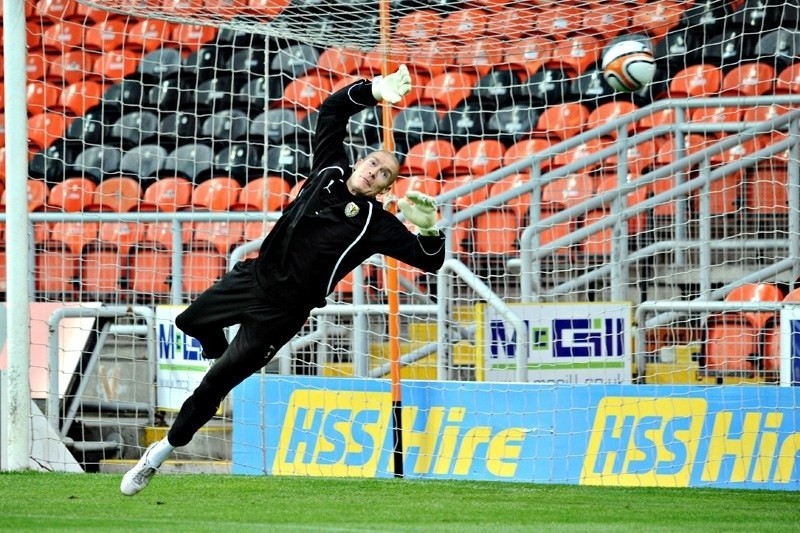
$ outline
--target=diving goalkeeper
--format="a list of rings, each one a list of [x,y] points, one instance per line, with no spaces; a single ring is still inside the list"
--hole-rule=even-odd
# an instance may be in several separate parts
[[[376,196],[389,190],[399,173],[399,162],[392,153],[380,150],[371,152],[351,167],[344,145],[347,122],[351,116],[382,101],[395,104],[411,90],[411,76],[403,65],[394,73],[356,82],[329,96],[320,106],[317,125],[313,140],[314,167],[311,175],[294,202],[289,205],[263,242],[257,258],[242,261],[202,294],[175,319],[177,327],[201,343],[205,357],[218,360],[210,368],[197,388],[184,403],[166,437],[148,447],[139,462],[123,476],[120,489],[124,495],[133,495],[144,489],[175,448],[188,444],[196,432],[213,417],[223,399],[235,386],[267,364],[275,355],[304,325],[314,307],[324,307],[327,297],[345,275],[374,254],[383,254],[426,271],[434,271],[441,267],[444,257],[444,238],[436,228],[437,211],[433,198],[411,192],[397,204],[408,221],[417,226],[418,234],[413,233],[395,216],[384,209]],[[223,328],[240,323],[238,332],[229,346]]]

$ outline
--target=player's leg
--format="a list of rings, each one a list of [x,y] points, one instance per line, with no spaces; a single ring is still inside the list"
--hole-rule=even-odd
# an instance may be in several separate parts
[[[242,322],[243,310],[253,305],[258,293],[252,289],[255,282],[254,273],[252,269],[254,261],[249,260],[238,263],[219,280],[196,298],[191,305],[176,317],[176,326],[186,334],[197,339],[203,347],[205,357],[212,359],[220,358],[229,345],[223,328]]]

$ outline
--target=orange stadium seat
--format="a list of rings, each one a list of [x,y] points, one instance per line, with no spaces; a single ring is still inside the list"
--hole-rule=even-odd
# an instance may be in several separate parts
[[[416,42],[425,41],[437,38],[444,19],[436,10],[429,8],[420,8],[412,11],[401,16],[398,20],[394,33],[400,42]]]
[[[676,161],[679,157],[675,139],[671,137],[659,147],[655,162],[659,165],[665,165]],[[705,148],[709,142],[703,135],[691,133],[684,136],[684,156],[695,153]]]
[[[111,12],[84,4],[78,2],[76,7],[75,16],[77,20],[83,21],[87,24],[100,22],[112,18],[123,18],[122,14]]]
[[[51,66],[51,61],[47,60],[43,54],[32,51],[29,51],[26,58],[26,65],[27,79],[29,82],[33,81],[44,80],[46,77]]]
[[[185,293],[194,294],[199,294],[217,281],[225,272],[226,264],[225,257],[215,250],[197,249],[193,249],[184,255],[183,259],[182,282],[182,288]]]
[[[614,141],[609,137],[602,137],[590,139],[564,152],[556,154],[554,158],[554,166],[562,166],[579,162],[584,163],[584,171],[590,171],[602,165],[602,160],[598,159],[593,161],[590,158],[596,153],[614,144]]]
[[[452,174],[469,174],[473,176],[481,176],[489,173],[501,167],[506,149],[504,145],[499,141],[491,139],[484,139],[470,142],[459,149],[454,156]]]
[[[512,70],[519,73],[525,80],[540,69],[545,63],[549,62],[557,45],[553,40],[541,36],[535,35],[524,39],[520,41],[508,44],[504,58],[504,62]]]
[[[415,84],[427,85],[426,78],[432,78],[445,72],[454,65],[458,49],[455,43],[441,39],[426,41],[408,50],[406,62],[409,69],[415,73],[416,80]]]
[[[488,186],[482,186],[453,200],[453,206],[455,210],[465,209],[483,201],[488,197]],[[442,182],[442,186],[441,193],[448,192],[473,181],[473,177],[469,175],[461,175],[448,178]]]
[[[125,255],[117,248],[108,248],[103,245],[95,247],[89,247],[80,258],[79,287],[82,294],[88,296],[100,297],[100,295],[113,295],[116,299],[123,292],[122,280],[127,274],[127,264]]]
[[[770,65],[764,62],[752,62],[740,64],[724,75],[722,82],[721,91],[721,96],[760,96],[771,92],[775,81],[775,69]]]
[[[170,252],[144,248],[133,249],[130,262],[129,286],[132,291],[142,296],[157,297],[169,294],[171,283],[171,270],[172,256]]]
[[[205,209],[213,211],[226,211],[231,209],[237,202],[239,198],[241,187],[235,179],[226,177],[214,177],[202,182],[194,187],[191,198],[191,206],[197,209]]]
[[[586,106],[577,102],[567,102],[548,106],[539,117],[532,135],[563,140],[567,139],[583,131],[590,116],[590,112]]]
[[[27,188],[28,210],[30,212],[35,212],[42,211],[46,204],[49,193],[49,188],[46,182],[40,179],[27,179]],[[6,198],[6,190],[3,190],[2,199],[3,210],[5,210]]]
[[[532,34],[535,30],[537,18],[541,10],[538,6],[524,5],[517,6],[506,3],[503,9],[490,11],[486,29],[486,35],[502,39],[506,42],[514,42]]]
[[[738,107],[732,107],[718,106],[714,107],[697,108],[690,110],[690,121],[698,123],[707,123],[716,124],[730,122],[741,122],[743,110]],[[719,137],[727,135],[727,132],[713,133]]]
[[[191,201],[193,190],[193,186],[191,182],[185,178],[179,177],[164,177],[154,182],[145,189],[143,195],[141,209],[146,210],[155,210],[169,212],[173,212],[182,209],[191,205]]]
[[[534,155],[547,154],[549,149],[553,145],[553,141],[541,138],[531,138],[518,141],[507,149],[503,158],[503,166],[508,166],[528,158]],[[549,157],[540,161],[541,169],[544,171],[548,170],[553,162]]]
[[[98,231],[98,240],[101,248],[113,248],[118,250],[123,256],[127,256],[133,246],[143,241],[145,237],[146,225],[134,222],[101,222]]]
[[[43,81],[34,81],[27,84],[27,91],[26,95],[28,112],[29,115],[34,115],[45,112],[49,110],[55,110],[61,93],[61,88],[51,83]]]
[[[654,164],[658,148],[658,144],[654,139],[650,139],[629,147],[624,151],[626,164],[628,169],[628,173],[635,176],[639,176],[647,172]],[[616,155],[612,155],[603,162],[603,167],[607,169],[616,169],[620,162],[620,158]]]
[[[197,249],[214,248],[219,254],[226,255],[234,246],[243,242],[244,234],[244,223],[232,221],[208,221],[204,222],[196,222],[191,225],[192,229],[191,237],[188,244],[192,249]]]
[[[297,108],[298,118],[302,118],[305,113],[318,108],[321,103],[331,92],[331,82],[328,78],[318,74],[303,76],[290,82],[284,89],[283,98],[285,105]]]
[[[462,72],[446,72],[435,76],[426,85],[419,103],[423,105],[432,105],[440,113],[444,113],[454,108],[459,104],[471,96],[476,82],[475,75]]]
[[[143,19],[128,29],[125,42],[125,47],[142,50],[145,52],[150,52],[160,47],[169,41],[173,28],[172,23],[159,19]]]
[[[529,175],[524,173],[517,173],[506,177],[490,185],[489,190],[489,197],[495,197],[507,191],[520,186],[529,181]],[[529,212],[531,204],[531,193],[526,193],[518,196],[507,201],[502,205],[503,209],[513,212],[517,220],[520,225]]]
[[[488,15],[483,9],[477,8],[465,8],[450,12],[444,19],[439,29],[439,35],[444,38],[459,41],[465,43],[479,38],[485,34],[488,21]]]
[[[750,213],[774,216],[788,214],[789,210],[788,195],[788,172],[784,169],[773,169],[756,167],[748,173],[745,185],[745,209]]]
[[[240,210],[254,210],[266,212],[273,211],[281,211],[288,205],[290,197],[291,187],[287,181],[280,177],[272,176],[267,176],[251,180],[244,186],[241,189],[238,200],[234,208]]]
[[[63,136],[65,130],[67,125],[67,120],[62,114],[56,113],[41,113],[31,116],[28,120],[28,140],[29,148],[34,152],[46,149],[55,141]]]
[[[648,198],[650,191],[648,187],[640,187],[626,195],[625,202],[625,207],[631,207],[644,201]],[[604,177],[598,186],[596,193],[600,194],[617,188],[619,184],[619,177],[614,173]],[[635,234],[645,229],[646,223],[646,214],[643,213],[639,215],[628,219],[628,235]],[[610,211],[610,203],[603,208]]]
[[[613,227],[611,226],[591,235],[582,241],[581,245],[581,249],[585,257],[596,259],[609,257],[611,255],[613,246]],[[606,217],[607,213],[601,209],[589,211],[583,222],[584,227],[590,226]]]
[[[83,24],[79,22],[63,20],[46,28],[42,34],[42,39],[41,43],[45,53],[63,53],[68,51],[73,48],[78,48],[82,46],[83,42]]]
[[[395,181],[392,191],[397,198],[401,198],[405,196],[408,191],[416,191],[434,197],[438,195],[441,191],[441,182],[438,178],[422,175],[414,175],[407,177],[402,177]]]
[[[628,100],[621,100],[604,103],[598,106],[590,113],[586,121],[586,129],[591,129],[597,127],[624,116],[633,113],[639,109],[637,105]],[[629,136],[636,132],[636,121],[631,121],[627,123],[626,129]],[[613,139],[617,139],[619,130],[615,129],[607,134]]]
[[[538,18],[536,28],[540,34],[544,35],[553,36],[559,40],[582,30],[582,22],[586,11],[583,9],[570,4],[553,4],[541,12]]]
[[[332,46],[323,51],[318,58],[317,66],[320,71],[327,72],[329,76],[336,78],[341,78],[347,76],[355,76],[358,72],[364,57],[358,49],[346,47]]]
[[[49,64],[49,68],[46,74],[46,79],[67,85],[83,81],[87,75],[91,73],[92,67],[98,56],[85,50],[75,50],[56,56]]]
[[[178,43],[181,49],[191,52],[197,51],[203,45],[214,41],[218,33],[218,28],[211,26],[196,24],[178,24],[173,27],[170,40]]]
[[[125,176],[118,176],[103,180],[96,188],[90,203],[85,209],[95,211],[127,212],[137,209],[142,200],[142,190],[139,182],[137,179]]]
[[[67,0],[39,0],[35,2],[35,13],[39,16],[55,22],[75,17],[78,3]]]
[[[753,284],[743,284],[733,289],[725,298],[725,302],[779,302],[784,299],[784,295],[779,287],[770,283],[757,283]],[[755,312],[750,311],[742,313],[748,321],[758,328],[762,328],[771,319],[775,316],[775,312]]]
[[[128,23],[124,20],[111,18],[107,20],[99,21],[92,25],[87,25],[85,29],[83,48],[87,50],[104,53],[117,50],[123,47],[128,28]]]
[[[66,250],[55,245],[50,248],[49,244],[46,248],[37,249],[35,257],[35,290],[40,293],[65,296],[75,292],[75,280],[77,276],[78,257]]]
[[[547,64],[564,70],[568,72],[570,77],[575,77],[580,75],[587,71],[587,69],[595,65],[600,58],[603,46],[603,41],[591,35],[576,35],[566,39],[558,44],[553,51],[551,59]]]
[[[54,184],[47,198],[47,210],[57,210],[65,212],[81,212],[91,203],[96,189],[96,184],[92,181],[86,178],[76,177],[68,178],[61,182]]]
[[[518,238],[519,228],[516,214],[512,211],[500,210],[490,210],[476,216],[473,223],[474,253],[482,255],[509,255],[516,254],[518,249]]]
[[[777,93],[786,93],[795,94],[800,93],[800,62],[795,62],[780,71],[775,82],[775,88]]]
[[[97,240],[99,228],[99,223],[95,222],[56,222],[51,226],[49,234],[47,238],[47,242],[52,244],[57,243],[61,245],[72,254],[79,256],[83,251],[86,245]]]
[[[632,9],[632,19],[631,23],[632,29],[640,28],[646,32],[653,40],[659,39],[680,23],[684,8],[684,3],[676,1],[660,0],[661,1],[641,5]]]
[[[630,6],[625,4],[615,2],[613,3],[603,3],[593,4],[590,9],[587,9],[583,16],[582,25],[585,31],[591,35],[602,35],[608,39],[613,39],[625,31],[628,27],[631,19]]]
[[[706,321],[700,361],[701,367],[712,373],[732,373],[751,372],[755,370],[759,352],[760,330],[739,313],[714,315]]]
[[[422,174],[429,177],[438,177],[448,174],[452,170],[453,164],[453,159],[457,151],[450,142],[442,140],[428,140],[415,145],[408,151],[401,171],[411,174]]]
[[[671,97],[676,98],[714,96],[720,92],[722,81],[722,72],[719,67],[709,64],[702,64],[690,66],[678,72],[672,79],[669,85],[668,90]]]
[[[460,47],[456,55],[456,64],[461,68],[467,70],[473,71],[479,76],[484,76],[494,69],[501,65],[504,57],[505,43],[498,39],[490,37],[483,37],[465,43],[463,47]]]
[[[676,119],[675,109],[669,108],[652,113],[648,113],[637,122],[637,131],[644,131],[652,128],[659,127],[669,126],[675,123]],[[688,120],[688,111],[686,116]]]
[[[589,199],[594,195],[595,185],[592,177],[587,174],[573,174],[562,178],[558,178],[542,187],[542,207],[557,211],[565,209]]]
[[[126,49],[119,50],[113,50],[105,53],[97,59],[93,67],[93,72],[108,80],[121,80],[136,72],[142,54]]]
[[[87,110],[101,102],[104,87],[100,83],[92,81],[80,81],[67,86],[59,93],[58,106],[64,109],[65,112],[73,116],[83,116]]]

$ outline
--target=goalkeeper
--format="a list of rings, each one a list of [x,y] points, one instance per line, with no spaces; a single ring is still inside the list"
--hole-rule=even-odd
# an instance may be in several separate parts
[[[149,446],[141,459],[122,479],[121,492],[132,496],[143,489],[175,448],[188,444],[196,432],[213,417],[224,397],[239,383],[262,368],[304,325],[313,308],[324,306],[327,297],[345,275],[374,254],[383,254],[426,271],[434,271],[441,267],[444,257],[444,238],[436,228],[436,207],[431,197],[411,192],[397,203],[407,220],[418,227],[418,234],[410,232],[400,220],[384,209],[376,196],[389,190],[399,173],[399,162],[392,153],[380,150],[370,153],[351,167],[344,145],[347,122],[351,116],[381,101],[395,104],[411,90],[411,78],[406,67],[402,65],[397,71],[384,77],[358,81],[331,95],[320,107],[316,131],[313,139],[314,169],[295,201],[288,207],[264,240],[257,258],[242,261],[201,295],[176,318],[176,324],[184,333],[200,341],[206,358],[216,359],[197,388],[184,403],[166,438]],[[238,332],[229,346],[223,328],[240,323]]]

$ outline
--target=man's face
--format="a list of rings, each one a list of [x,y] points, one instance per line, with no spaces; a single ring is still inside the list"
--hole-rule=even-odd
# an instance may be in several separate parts
[[[399,165],[395,156],[388,152],[382,151],[376,151],[371,153],[364,159],[357,163],[351,175],[347,181],[347,186],[352,195],[374,197],[383,192],[394,182],[399,171]]]

